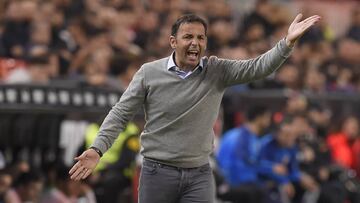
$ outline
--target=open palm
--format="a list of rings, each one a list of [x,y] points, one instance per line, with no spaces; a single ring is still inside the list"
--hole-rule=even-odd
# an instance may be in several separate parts
[[[95,168],[98,163],[100,159],[100,157],[93,149],[89,149],[85,151],[80,155],[74,159],[78,161],[77,162],[70,170],[69,173],[71,177],[70,178],[74,180],[77,180],[84,179],[90,175]]]
[[[319,21],[321,17],[317,15],[314,15],[305,19],[306,20],[299,21],[301,20],[303,16],[302,14],[298,14],[295,18],[293,22],[291,24],[288,30],[288,33],[286,39],[287,39],[287,43],[289,46],[293,46],[296,41],[312,26],[317,22]]]

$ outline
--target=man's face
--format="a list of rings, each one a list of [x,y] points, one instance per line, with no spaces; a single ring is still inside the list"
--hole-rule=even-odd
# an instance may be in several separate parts
[[[293,125],[289,123],[285,124],[284,123],[282,127],[281,125],[280,133],[277,134],[276,138],[279,144],[283,147],[291,147],[295,144],[296,138],[297,137],[296,133],[293,129]]]
[[[25,201],[33,202],[37,202],[39,199],[41,192],[43,189],[43,182],[39,181],[35,181],[37,182],[32,182],[27,185],[23,186],[18,190],[22,200]]]
[[[196,23],[187,23],[181,24],[177,32],[176,36],[170,36],[170,44],[173,49],[175,49],[175,60],[176,64],[179,68],[187,70],[191,70],[195,68],[199,63],[201,58],[204,54],[206,47],[207,39],[204,26],[200,23],[194,22]]]
[[[271,112],[266,112],[262,117],[262,129],[265,130],[270,126],[271,122]]]

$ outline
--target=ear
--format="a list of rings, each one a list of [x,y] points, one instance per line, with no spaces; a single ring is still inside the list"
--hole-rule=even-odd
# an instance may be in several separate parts
[[[176,48],[176,40],[175,36],[170,36],[169,41],[171,48],[174,49]]]

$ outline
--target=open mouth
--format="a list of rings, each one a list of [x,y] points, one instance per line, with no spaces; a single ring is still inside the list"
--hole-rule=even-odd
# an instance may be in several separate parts
[[[197,51],[195,51],[191,50],[187,52],[187,55],[190,60],[194,60],[198,59],[199,52]]]

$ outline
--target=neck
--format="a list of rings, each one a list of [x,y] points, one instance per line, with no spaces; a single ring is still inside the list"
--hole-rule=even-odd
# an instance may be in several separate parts
[[[176,66],[181,70],[186,72],[193,71],[199,64],[198,65],[194,67],[183,65],[181,64],[179,59],[176,57],[176,53],[174,52],[173,56],[173,60]]]

